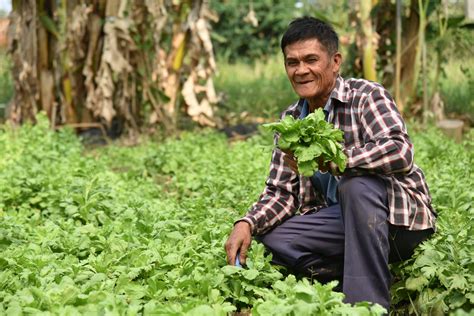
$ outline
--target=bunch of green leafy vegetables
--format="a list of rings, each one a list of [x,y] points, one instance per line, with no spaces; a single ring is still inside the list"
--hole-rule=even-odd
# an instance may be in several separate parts
[[[275,132],[279,133],[279,138],[276,146],[284,151],[289,151],[293,153],[296,159],[299,173],[305,176],[311,176],[319,169],[319,164],[323,164],[331,161],[335,163],[341,172],[345,171],[347,156],[342,152],[343,131],[335,129],[333,125],[325,120],[325,116],[322,109],[318,109],[303,119],[296,119],[292,116],[288,115],[278,122],[271,123],[262,125],[266,128]]]

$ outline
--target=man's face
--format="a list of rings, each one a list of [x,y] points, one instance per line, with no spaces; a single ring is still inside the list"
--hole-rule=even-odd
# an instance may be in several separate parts
[[[339,52],[330,55],[317,39],[309,39],[296,42],[285,47],[284,51],[285,55],[285,68],[289,79],[295,91],[300,97],[308,100],[311,107],[323,107],[334,87],[339,70],[342,58]]]

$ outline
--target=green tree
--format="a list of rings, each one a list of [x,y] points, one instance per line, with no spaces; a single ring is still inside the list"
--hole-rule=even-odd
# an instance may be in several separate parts
[[[211,2],[211,8],[216,11],[219,17],[219,21],[213,25],[213,31],[212,35],[216,53],[219,56],[231,62],[238,59],[250,61],[267,57],[278,52],[280,39],[288,24],[298,13],[293,0],[264,0],[254,1],[224,0]]]

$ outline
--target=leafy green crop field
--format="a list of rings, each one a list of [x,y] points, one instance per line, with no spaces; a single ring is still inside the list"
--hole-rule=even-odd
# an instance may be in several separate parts
[[[382,308],[363,303],[353,307],[342,303],[342,294],[332,291],[335,284],[322,285],[307,279],[298,279],[271,265],[262,245],[253,243],[246,270],[226,265],[223,245],[234,221],[243,215],[262,190],[270,157],[271,135],[258,136],[248,140],[229,144],[225,137],[213,131],[186,133],[160,144],[144,140],[140,146],[128,147],[115,145],[86,151],[71,131],[51,132],[43,118],[38,125],[14,129],[4,126],[0,130],[0,314],[15,315],[39,314],[46,315],[75,315],[79,314],[108,315],[226,315],[235,311],[251,309],[253,315],[379,315]],[[434,237],[419,248],[413,260],[393,268],[398,280],[393,287],[394,309],[400,313],[438,314],[455,313],[460,315],[472,312],[474,301],[474,259],[472,189],[473,140],[456,145],[433,130],[414,133],[417,163],[425,169],[440,217],[439,230]]]

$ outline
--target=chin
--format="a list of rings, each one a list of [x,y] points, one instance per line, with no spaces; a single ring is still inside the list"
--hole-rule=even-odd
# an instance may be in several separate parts
[[[302,98],[311,98],[315,96],[316,93],[317,95],[317,89],[311,89],[305,88],[307,89],[295,89],[296,94]]]
[[[300,98],[306,99],[310,99],[314,97],[314,93],[308,93],[296,92]]]

